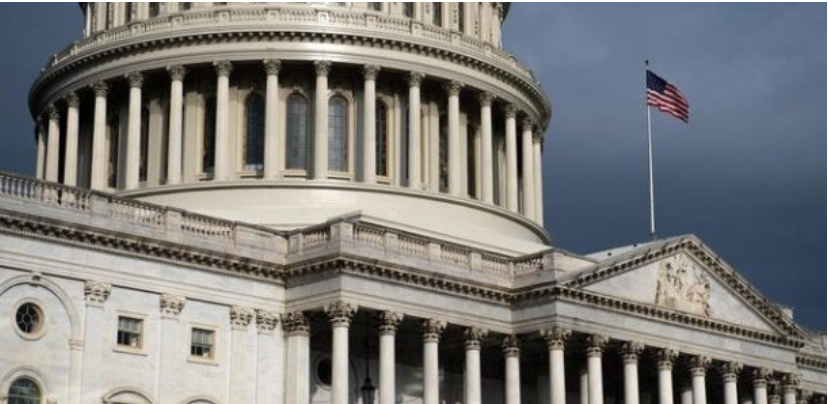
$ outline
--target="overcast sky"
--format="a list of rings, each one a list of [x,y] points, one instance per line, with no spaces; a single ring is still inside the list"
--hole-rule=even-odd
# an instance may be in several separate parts
[[[544,150],[546,224],[555,245],[581,254],[647,240],[649,231],[646,165],[646,111],[644,105],[644,59],[649,59],[653,70],[679,87],[691,102],[691,120],[689,125],[654,111],[653,121],[658,231],[661,237],[694,233],[774,301],[794,307],[798,323],[823,330],[826,326],[826,81],[826,4],[514,4],[504,28],[504,46],[534,70],[553,102],[553,115]],[[76,3],[42,4],[3,4],[0,12],[0,97],[0,170],[32,175],[35,155],[32,121],[26,104],[28,87],[49,56],[81,36],[82,22]]]

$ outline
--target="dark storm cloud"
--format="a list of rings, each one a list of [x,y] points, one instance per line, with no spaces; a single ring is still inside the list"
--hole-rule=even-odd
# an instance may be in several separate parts
[[[653,116],[659,225],[660,235],[697,234],[772,300],[795,307],[798,322],[825,329],[826,275],[825,248],[826,196],[826,4],[513,4],[504,29],[505,47],[533,69],[551,97],[554,110],[545,148],[546,224],[557,246],[583,253],[645,240],[648,232],[646,173],[645,110],[643,106],[644,58],[650,58],[654,70],[680,87],[691,102],[691,122],[688,126],[658,113]],[[0,170],[33,174],[35,152],[31,121],[26,101],[28,87],[49,56],[79,37],[83,22],[76,3],[1,5],[0,56]]]

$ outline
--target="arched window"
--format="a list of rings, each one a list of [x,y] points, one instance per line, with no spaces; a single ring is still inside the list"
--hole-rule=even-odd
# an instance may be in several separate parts
[[[308,117],[308,103],[306,98],[300,94],[294,93],[288,97],[287,104],[287,120],[286,169],[294,169],[303,170],[307,169],[307,155],[308,151],[307,147],[308,127],[307,123]]]
[[[403,4],[403,16],[409,18],[414,18],[414,3],[412,2],[406,2],[404,3]]]
[[[10,404],[41,404],[42,400],[42,393],[40,388],[34,380],[24,377],[15,380],[11,385],[8,392],[7,403]]]
[[[433,24],[438,26],[442,26],[442,19],[443,21],[442,14],[442,3],[436,2],[432,3],[433,7],[432,18],[432,22]]]
[[[116,110],[108,112],[107,133],[107,148],[108,152],[107,165],[107,185],[111,188],[117,188],[118,174],[119,137],[119,127],[120,117]]]
[[[264,148],[265,101],[259,92],[253,92],[247,98],[245,104],[245,111],[246,115],[245,120],[246,128],[244,150],[245,169],[250,170],[263,170]]]
[[[149,128],[149,119],[150,115],[149,110],[146,106],[141,109],[140,132],[140,148],[139,171],[139,181],[143,182],[147,181],[148,165]]]
[[[214,96],[210,96],[205,102],[204,107],[204,114],[202,146],[202,173],[212,174],[214,172],[215,156],[216,115],[216,99]]]
[[[384,102],[378,100],[376,104],[376,113],[375,118],[376,126],[375,130],[376,138],[376,175],[381,176],[389,176],[388,163],[388,150],[389,146],[388,131],[388,109]]]
[[[465,3],[459,2],[461,3],[457,3],[458,11],[458,30],[461,32],[465,32]]]
[[[441,112],[439,119],[439,186],[440,192],[448,192],[448,134],[448,119],[445,113]]]
[[[348,162],[347,155],[348,151],[347,130],[347,119],[348,101],[340,96],[334,96],[329,100],[328,111],[328,163],[330,171],[344,172],[348,171]]]

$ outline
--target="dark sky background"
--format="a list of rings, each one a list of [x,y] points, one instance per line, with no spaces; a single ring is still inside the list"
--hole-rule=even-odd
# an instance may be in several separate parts
[[[654,111],[653,121],[658,232],[662,237],[694,233],[774,301],[794,307],[796,320],[805,326],[826,330],[826,186],[826,4],[514,4],[504,28],[504,46],[534,70],[553,102],[553,115],[544,150],[546,224],[556,245],[581,254],[647,240],[649,231],[646,162],[646,111],[644,105],[644,60],[649,58],[653,70],[679,87],[691,102],[690,125]],[[82,17],[75,3],[41,4],[3,4],[0,12],[0,95],[0,170],[33,175],[35,152],[33,125],[26,103],[28,88],[48,57],[81,36]]]

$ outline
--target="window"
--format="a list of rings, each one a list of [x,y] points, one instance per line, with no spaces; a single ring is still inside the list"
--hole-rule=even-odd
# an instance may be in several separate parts
[[[183,3],[179,3],[179,10],[184,11],[190,10],[192,7],[192,3],[190,2],[181,2]]]
[[[329,121],[328,134],[328,163],[330,171],[344,172],[348,171],[348,162],[347,155],[348,151],[347,132],[347,118],[348,102],[342,96],[334,96],[329,101],[329,106],[328,117]]]
[[[376,11],[382,11],[382,3],[380,2],[369,2],[368,5],[369,10]]]
[[[161,3],[159,2],[149,2],[149,17],[156,17],[160,15],[161,7]]]
[[[433,24],[438,26],[442,26],[442,3],[437,2],[433,3],[432,2],[433,7],[432,18],[432,22]]]
[[[439,186],[440,192],[448,192],[448,134],[448,121],[446,113],[441,113],[439,117]]]
[[[475,126],[469,124],[467,127],[467,172],[468,196],[473,198],[477,196],[477,158],[475,136],[477,129]]]
[[[286,160],[286,165],[287,169],[296,169],[303,170],[307,169],[307,135],[308,104],[306,98],[300,94],[294,93],[288,98],[287,105],[287,143],[286,147],[287,153]]]
[[[263,170],[264,148],[265,102],[260,93],[254,92],[249,95],[245,102],[245,128],[244,159],[246,170]]]
[[[406,2],[404,3],[403,4],[403,16],[409,18],[414,18],[414,3],[412,2]]]
[[[146,106],[141,109],[140,130],[140,148],[139,171],[139,181],[143,182],[147,181],[148,165],[149,128],[149,119],[150,115],[149,110]]]
[[[124,2],[125,18],[125,22],[128,23],[132,21],[133,21],[134,17],[133,13],[135,8],[132,2],[126,2],[125,4]]]
[[[118,320],[117,341],[117,345],[131,348],[140,349],[142,348],[142,342],[143,320],[134,318],[119,316]]]
[[[15,315],[15,321],[19,330],[25,334],[36,334],[42,330],[44,317],[41,309],[36,305],[32,303],[24,303],[17,308]]]
[[[214,331],[202,329],[193,328],[191,341],[190,354],[192,356],[200,358],[213,359],[214,355]]]
[[[462,3],[457,3],[458,10],[458,30],[461,32],[465,32],[465,3],[460,2]]]
[[[112,28],[115,24],[115,4],[117,3],[107,2],[105,12],[106,10],[106,27],[107,29]]]
[[[42,395],[39,387],[36,382],[28,378],[17,378],[11,385],[8,392],[7,403],[10,404],[40,404],[42,401]]]
[[[202,144],[202,174],[210,174],[214,173],[215,154],[216,117],[216,100],[214,96],[210,96],[205,102],[203,133]]]
[[[108,152],[107,165],[107,185],[111,188],[117,188],[118,174],[119,135],[119,127],[120,117],[117,111],[113,111],[108,114],[107,133]]]
[[[383,176],[388,176],[388,148],[389,144],[388,139],[388,110],[385,104],[381,101],[377,101],[376,106],[376,114],[375,118],[376,126],[376,140],[375,144],[376,148],[376,175]]]

